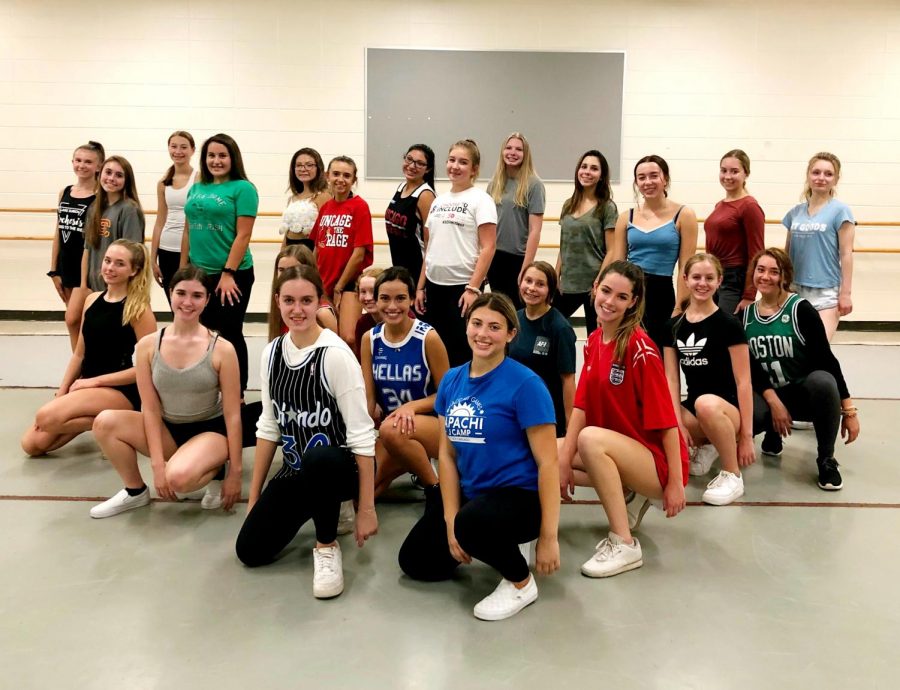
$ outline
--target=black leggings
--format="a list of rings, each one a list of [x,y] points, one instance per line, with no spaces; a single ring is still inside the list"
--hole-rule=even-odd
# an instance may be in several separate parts
[[[426,279],[426,312],[423,319],[433,327],[441,338],[447,350],[450,367],[459,366],[471,360],[471,352],[466,338],[464,317],[460,314],[461,307],[457,304],[465,291],[465,285],[438,285]]]
[[[540,533],[541,509],[538,492],[515,487],[498,487],[470,500],[461,497],[461,506],[455,520],[454,531],[457,541],[466,553],[498,570],[503,577],[512,582],[520,582],[528,577],[530,570],[517,545],[536,539]],[[451,578],[459,564],[450,553],[440,487],[427,487],[425,513],[412,529],[401,547],[398,558],[401,569],[411,578],[424,581],[438,581]]]
[[[832,374],[822,370],[815,370],[801,383],[793,383],[778,389],[774,389],[776,394],[785,406],[793,419],[813,422],[817,443],[817,458],[830,458],[834,456],[835,445],[840,428],[840,417],[841,404],[837,384]],[[773,432],[770,410],[764,399],[758,394],[754,394],[754,433],[758,433],[758,429],[768,432]]]
[[[724,268],[723,282],[715,295],[715,301],[723,312],[729,315],[733,316],[736,308],[743,296],[745,285],[746,272],[747,268],[746,266]]]
[[[275,478],[269,482],[243,524],[236,542],[237,557],[247,566],[254,567],[269,564],[294,538],[300,529],[310,518],[314,521],[317,542],[327,544],[335,541],[341,501],[356,499],[358,492],[358,471],[356,461],[348,449],[328,446],[312,448],[303,454],[300,470],[294,475]]]
[[[509,297],[517,310],[523,307],[519,296],[518,277],[524,263],[524,256],[496,250],[488,270],[487,277],[491,292],[497,292],[502,293]]]
[[[163,287],[165,294],[170,306],[171,306],[170,283],[174,275],[179,269],[181,253],[162,249],[158,249],[157,256],[157,260],[162,276]]]
[[[675,304],[675,294],[672,277],[649,274],[645,274],[645,311],[643,319],[643,327],[656,345],[660,353],[663,353],[666,342],[671,342],[671,333],[666,334],[666,323],[672,316]]]
[[[590,291],[582,293],[557,293],[554,298],[552,304],[557,309],[565,316],[569,318],[580,306],[584,308],[585,320],[585,325],[588,337],[597,327],[597,319],[594,304],[593,293]]]
[[[221,304],[221,297],[214,292],[221,278],[221,273],[208,275],[207,284],[211,299],[201,315],[201,323],[208,328],[218,331],[220,335],[231,343],[235,350],[239,365],[241,389],[242,394],[246,390],[248,381],[248,352],[243,333],[244,320],[250,298],[251,290],[255,279],[253,267],[234,272],[234,280],[241,293],[240,300],[234,304]]]

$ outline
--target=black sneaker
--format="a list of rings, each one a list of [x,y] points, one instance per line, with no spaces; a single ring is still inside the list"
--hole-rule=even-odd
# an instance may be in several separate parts
[[[783,441],[781,436],[777,432],[771,431],[767,431],[764,436],[761,446],[761,452],[766,455],[777,457],[782,455],[783,447]]]
[[[838,468],[838,462],[833,458],[817,458],[818,472],[818,485],[822,490],[831,491],[836,491],[842,489],[842,478]]]

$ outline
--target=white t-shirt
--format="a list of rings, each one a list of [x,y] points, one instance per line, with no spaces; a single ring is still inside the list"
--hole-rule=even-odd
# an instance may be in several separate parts
[[[374,456],[375,447],[374,424],[368,412],[365,387],[360,366],[347,344],[333,331],[324,328],[315,343],[305,348],[297,348],[289,337],[285,339],[284,355],[288,366],[297,366],[307,358],[315,348],[323,347],[327,348],[323,361],[325,384],[335,398],[346,427],[346,443],[349,450],[356,455]],[[274,414],[269,385],[269,362],[272,348],[279,338],[267,344],[262,354],[260,370],[261,376],[262,412],[257,424],[256,437],[278,443],[281,439],[281,433]]]
[[[433,201],[426,224],[429,231],[429,237],[425,258],[426,276],[431,282],[441,285],[464,285],[471,280],[481,248],[478,235],[478,226],[485,224],[497,224],[496,206],[492,198],[482,190],[472,187],[462,192],[456,193],[451,192],[440,195]]]

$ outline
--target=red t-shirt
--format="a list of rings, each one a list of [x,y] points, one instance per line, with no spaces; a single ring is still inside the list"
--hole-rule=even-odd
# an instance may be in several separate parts
[[[717,257],[725,268],[740,267],[747,267],[755,254],[764,248],[764,235],[765,219],[764,214],[757,201],[750,195],[734,201],[720,201],[704,222],[705,248],[707,252]],[[748,288],[743,297],[749,299],[755,299],[756,290]]]
[[[354,196],[342,202],[333,199],[326,202],[321,208],[316,222],[309,239],[315,244],[318,269],[323,282],[325,294],[331,296],[355,248],[363,246],[365,253],[359,272],[373,263],[373,238],[371,216],[367,203],[360,196]]]
[[[662,362],[655,344],[643,330],[638,327],[630,338],[623,365],[613,364],[615,341],[603,344],[601,328],[593,331],[584,348],[584,364],[575,395],[574,406],[584,411],[587,425],[609,429],[639,441],[652,452],[661,486],[665,487],[668,479],[668,466],[662,442],[662,431],[678,426]],[[688,452],[684,441],[679,432],[683,481],[686,486],[688,479]]]

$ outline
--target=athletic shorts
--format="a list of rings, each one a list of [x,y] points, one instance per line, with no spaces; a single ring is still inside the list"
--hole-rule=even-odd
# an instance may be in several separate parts
[[[821,288],[808,287],[794,284],[791,289],[801,297],[805,299],[818,311],[837,308],[838,302],[839,287]]]
[[[163,422],[170,433],[177,447],[180,447],[199,434],[209,432],[217,433],[227,437],[227,431],[223,416],[220,415],[211,419],[194,422],[180,423],[175,423],[164,419]]]

